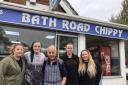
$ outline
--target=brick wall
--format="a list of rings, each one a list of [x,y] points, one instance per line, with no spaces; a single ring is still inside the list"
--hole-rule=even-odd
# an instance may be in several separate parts
[[[27,0],[4,0],[6,1],[19,4],[25,5]]]
[[[49,5],[49,0],[36,0],[36,2],[41,4],[48,5]]]
[[[55,10],[56,11],[66,13],[63,8],[59,5],[58,5]]]
[[[3,0],[8,2],[15,3],[25,5],[26,5],[26,1],[28,0]],[[36,2],[40,4],[49,5],[49,0],[36,0]],[[55,10],[56,11],[62,12],[65,13],[65,12],[61,6],[59,5],[58,5]]]

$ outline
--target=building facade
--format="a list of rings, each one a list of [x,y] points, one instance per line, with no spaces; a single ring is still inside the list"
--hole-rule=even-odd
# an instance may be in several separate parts
[[[34,40],[37,40],[41,42],[43,46],[41,50],[45,53],[46,49],[49,45],[53,44],[57,47],[58,55],[59,56],[65,52],[65,46],[68,42],[72,42],[74,46],[74,53],[79,55],[81,51],[81,50],[86,49],[84,48],[89,49],[95,61],[99,61],[101,64],[103,68],[103,85],[109,85],[113,84],[120,85],[126,85],[126,78],[125,57],[125,42],[128,38],[128,33],[127,26],[99,21],[88,19],[78,16],[76,12],[74,10],[66,0],[61,0],[61,1],[57,8],[53,11],[52,12],[49,8],[49,4],[48,0],[35,0],[28,0],[30,1],[22,0],[0,0],[1,1],[0,8],[0,57],[2,58],[9,54],[9,50],[10,46],[14,43],[23,43],[27,52],[31,44]]]

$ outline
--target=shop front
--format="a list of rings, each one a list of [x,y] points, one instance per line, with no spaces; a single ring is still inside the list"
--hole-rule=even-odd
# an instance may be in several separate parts
[[[14,43],[22,43],[25,47],[26,51],[29,50],[31,43],[36,40],[40,41],[42,44],[42,52],[46,53],[46,50],[48,46],[52,44],[56,46],[57,47],[58,55],[59,56],[65,52],[65,46],[68,42],[72,42],[74,46],[74,53],[79,55],[81,51],[81,50],[86,49],[85,48],[90,50],[94,60],[100,62],[103,68],[103,85],[109,85],[113,84],[120,85],[126,85],[126,81],[125,62],[124,64],[125,60],[124,54],[125,56],[124,44],[124,40],[128,40],[128,30],[126,30],[127,27],[125,26],[107,23],[98,22],[98,21],[87,20],[83,18],[76,16],[72,16],[63,14],[41,11],[43,12],[38,12],[34,10],[29,11],[22,11],[16,8],[11,9],[7,8],[0,8],[0,57],[2,58],[9,54],[9,50],[10,46]]]

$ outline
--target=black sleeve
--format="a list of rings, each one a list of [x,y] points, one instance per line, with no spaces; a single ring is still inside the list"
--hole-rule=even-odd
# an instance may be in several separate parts
[[[76,54],[75,56],[75,59],[77,63],[77,70],[79,66],[79,58]]]
[[[42,77],[44,81],[45,68],[46,64],[46,60],[45,60],[42,67]]]
[[[76,56],[77,63],[79,64],[79,58],[80,57]]]
[[[58,57],[60,58],[60,59],[64,61],[65,61],[65,57],[67,56],[63,55]]]
[[[25,63],[25,69],[27,69],[28,65],[28,64],[27,60],[24,56],[23,59]]]
[[[97,62],[96,63],[96,72],[97,70],[96,77],[96,85],[99,85],[99,83],[101,79],[102,73],[102,69],[101,65]]]
[[[67,72],[64,61],[61,65],[62,66],[59,66],[61,72],[61,76],[64,77],[68,76],[67,75]]]

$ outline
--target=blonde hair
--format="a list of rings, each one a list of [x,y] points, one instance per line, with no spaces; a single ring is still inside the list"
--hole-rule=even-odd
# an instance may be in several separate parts
[[[79,65],[79,70],[78,68],[79,75],[84,75],[86,71],[86,69],[87,67],[87,73],[91,79],[93,77],[96,75],[96,66],[94,60],[93,60],[91,55],[89,51],[85,49],[85,50],[82,50],[80,55],[79,62],[80,62]],[[84,51],[86,51],[88,54],[89,58],[88,62],[88,66],[86,67],[86,66],[84,62],[83,63],[82,54]]]
[[[15,43],[17,44],[13,44],[10,49],[11,56],[12,55],[14,55],[14,51],[17,46],[22,46],[22,47],[24,46],[20,43]]]

